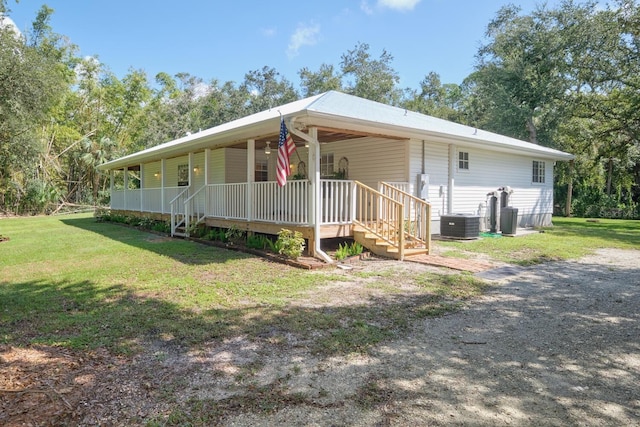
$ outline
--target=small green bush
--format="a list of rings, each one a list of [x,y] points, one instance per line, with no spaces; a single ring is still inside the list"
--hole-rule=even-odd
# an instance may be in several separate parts
[[[342,260],[348,257],[359,255],[363,252],[363,246],[359,243],[354,241],[350,244],[344,241],[344,247],[343,244],[339,244],[339,246],[335,253],[335,258],[338,260]]]
[[[283,229],[278,233],[279,249],[279,253],[287,257],[292,259],[296,259],[301,256],[305,246],[305,241],[301,232]]]
[[[281,242],[280,240],[276,240],[274,241],[270,239],[267,239],[266,244],[266,249],[274,253],[279,254],[281,249]]]
[[[247,237],[246,244],[248,248],[263,250],[268,247],[268,242],[272,242],[269,238],[263,235],[252,235]]]
[[[207,234],[206,227],[203,223],[191,223],[189,226],[188,234],[190,237],[199,238],[203,238]]]
[[[218,228],[211,228],[206,235],[206,239],[213,241],[219,241],[224,243],[227,242],[226,232],[224,229]]]
[[[153,225],[151,229],[154,231],[162,233],[167,233],[167,234],[171,232],[171,228],[170,221],[156,221]]]
[[[246,232],[239,229],[235,226],[232,226],[226,230],[225,235],[227,241],[234,243],[240,243],[245,241],[246,239]]]

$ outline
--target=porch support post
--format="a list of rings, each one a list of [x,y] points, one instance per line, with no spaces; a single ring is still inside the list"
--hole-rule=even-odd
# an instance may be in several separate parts
[[[451,143],[449,146],[449,157],[448,180],[447,203],[447,214],[453,214],[453,209],[454,188],[455,182],[456,160],[455,156],[456,156],[457,147]]]
[[[144,194],[145,194],[144,190],[145,186],[144,173],[144,164],[140,164],[139,169],[139,182],[140,204],[140,212],[141,212],[145,211]]]
[[[165,160],[163,157],[161,160],[160,172],[161,200],[161,213],[164,214],[165,212]]]
[[[317,127],[310,127],[308,135],[303,132],[295,128],[295,116],[289,123],[288,129],[291,133],[300,137],[309,143],[309,156],[308,160],[309,166],[309,178],[310,182],[309,199],[310,222],[309,225],[313,227],[313,241],[309,238],[309,252],[310,256],[318,257],[329,263],[333,263],[333,260],[321,249],[320,240],[320,225],[322,217],[320,200],[321,196],[320,177],[320,147],[318,139]]]
[[[313,142],[309,144],[308,152],[309,176],[311,188],[309,192],[309,214],[310,226],[314,226],[314,242],[309,241],[309,255],[316,257],[316,247],[319,246],[321,213],[321,203],[319,203],[321,196],[320,169],[319,160],[320,162],[320,147],[317,138],[317,128],[313,127],[308,131]],[[318,244],[315,243],[318,239]]]
[[[253,217],[253,211],[254,207],[252,202],[253,200],[253,193],[255,178],[255,139],[247,139],[247,174],[246,178],[247,184],[245,205],[246,207],[246,213],[247,221],[252,221]]]
[[[207,148],[206,150],[205,148],[205,156],[204,171],[205,177],[204,182],[205,186],[209,185],[210,184],[209,179],[209,173],[210,163],[209,165],[210,160],[210,156],[211,150]]]
[[[128,177],[129,179],[128,172],[128,167],[124,167],[124,199],[123,204],[124,210],[127,210],[128,206],[127,205],[128,182],[129,182]]]
[[[109,170],[110,188],[110,208],[113,209],[113,203],[114,185],[114,172],[113,170]]]
[[[188,161],[189,167],[188,165],[189,173],[189,178],[188,187],[189,189],[188,194],[190,195],[191,191],[191,187],[195,179],[195,173],[193,169],[194,167],[194,154],[193,152],[189,152],[188,157]]]

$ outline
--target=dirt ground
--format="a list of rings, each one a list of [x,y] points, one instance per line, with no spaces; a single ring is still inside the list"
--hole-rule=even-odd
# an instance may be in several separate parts
[[[213,419],[202,420],[202,425],[249,426],[297,425],[318,426],[428,426],[451,425],[480,426],[526,425],[531,426],[640,426],[640,251],[604,250],[578,261],[554,262],[527,268],[504,267],[479,274],[496,285],[459,311],[442,317],[425,319],[412,325],[409,333],[381,345],[366,355],[323,357],[313,354],[293,337],[286,345],[251,342],[246,336],[238,336],[221,343],[209,343],[196,351],[175,348],[162,342],[149,342],[146,352],[131,358],[114,357],[105,352],[80,353],[52,347],[14,348],[0,345],[0,426],[94,425],[115,426],[181,424],[178,409],[195,400],[205,405],[215,402],[220,411]],[[388,268],[389,261],[356,264],[353,270],[338,271],[345,278],[294,304],[309,306],[340,306],[370,302],[371,293],[362,291],[364,278],[353,276],[355,270]],[[407,274],[436,268],[408,262],[400,264]],[[403,291],[410,297],[413,291],[409,285]]]

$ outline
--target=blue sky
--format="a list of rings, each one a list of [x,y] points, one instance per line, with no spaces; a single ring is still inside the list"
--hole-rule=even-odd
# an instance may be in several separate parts
[[[297,86],[299,81],[298,71],[305,66],[314,71],[323,63],[339,66],[341,55],[362,42],[370,45],[370,52],[377,58],[384,48],[394,57],[393,66],[400,76],[400,86],[416,88],[430,70],[439,73],[443,83],[459,83],[473,71],[474,59],[488,23],[508,0],[327,0],[306,2],[285,0],[262,1],[240,0],[224,1],[104,0],[22,0],[16,4],[14,0],[9,0],[10,16],[21,31],[27,31],[41,5],[45,3],[55,11],[51,23],[55,32],[65,35],[79,47],[81,56],[95,55],[119,77],[123,77],[130,68],[145,70],[151,80],[161,70],[170,74],[186,72],[209,81],[214,78],[220,81],[242,81],[246,72],[268,66],[274,68]],[[528,12],[541,2],[533,0],[512,1]],[[548,0],[547,5],[556,6],[560,0]]]

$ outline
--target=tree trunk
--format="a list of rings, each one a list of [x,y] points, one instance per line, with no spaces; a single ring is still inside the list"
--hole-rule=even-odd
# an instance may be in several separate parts
[[[612,177],[613,167],[613,158],[609,158],[608,167],[608,174],[606,188],[607,195],[610,196],[611,194]]]
[[[565,211],[565,217],[571,217],[572,215],[571,210],[572,200],[573,178],[574,160],[570,160],[569,164],[568,183],[566,200]]]
[[[531,143],[538,144],[537,135],[537,130],[534,123],[533,122],[533,118],[529,117],[526,124],[529,132],[529,140]]]

